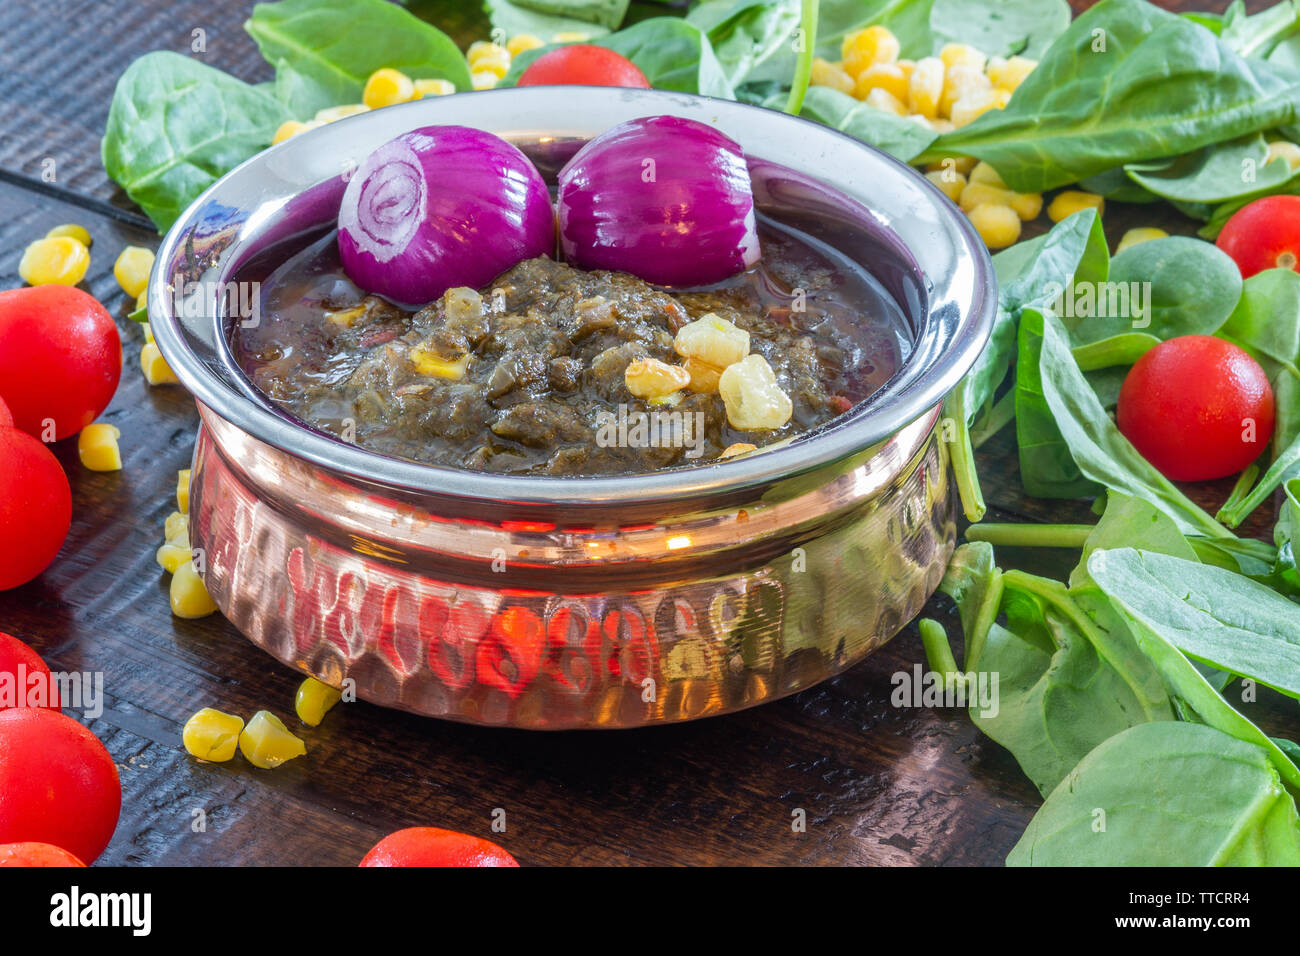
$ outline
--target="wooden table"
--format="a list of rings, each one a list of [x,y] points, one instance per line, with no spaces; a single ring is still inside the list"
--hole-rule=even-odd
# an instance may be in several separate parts
[[[147,388],[139,371],[140,330],[124,319],[131,307],[111,276],[112,264],[124,244],[157,245],[154,231],[102,172],[98,146],[114,82],[133,57],[156,48],[189,53],[194,29],[206,31],[205,61],[254,82],[271,76],[241,26],[247,3],[67,0],[54,10],[45,0],[5,0],[0,15],[0,288],[17,288],[20,249],[56,223],[84,223],[93,235],[92,268],[84,286],[121,319],[127,362],[122,384],[104,419],[121,428],[124,470],[95,474],[79,466],[74,440],[54,446],[73,483],[73,529],[57,562],[34,583],[0,594],[0,628],[29,641],[55,670],[103,672],[107,696],[104,715],[89,723],[118,763],[123,789],[123,812],[105,864],[354,864],[379,837],[402,826],[436,825],[495,838],[527,864],[1000,864],[1040,802],[1009,753],[978,733],[962,710],[897,709],[889,704],[890,675],[924,659],[914,625],[849,673],[788,699],[741,714],[647,730],[548,734],[478,729],[358,704],[338,706],[319,729],[304,729],[309,755],[270,773],[242,762],[199,764],[182,750],[179,731],[190,714],[204,705],[246,715],[264,707],[290,718],[300,676],[251,645],[218,615],[194,623],[173,618],[154,554],[173,501],[175,473],[190,462],[197,421],[191,398],[180,387]],[[1022,495],[1010,428],[979,454],[992,520],[1089,521],[1087,503],[1034,501]],[[1295,702],[1266,696],[1246,712],[1272,733],[1297,735]],[[1064,576],[1076,555],[1006,552],[1001,558],[1042,573]],[[461,11],[452,27],[462,45],[485,32],[485,20]],[[1115,209],[1106,216],[1113,238],[1152,211]],[[935,599],[925,611],[961,633],[945,599]],[[1187,232],[1192,225],[1163,210],[1160,224]],[[807,833],[792,833],[792,812],[806,810]],[[506,810],[506,833],[489,830],[495,809]],[[1203,503],[1222,499],[1226,487],[1196,490]]]

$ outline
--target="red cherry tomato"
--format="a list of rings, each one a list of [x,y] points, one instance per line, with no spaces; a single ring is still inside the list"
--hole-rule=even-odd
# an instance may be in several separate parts
[[[517,86],[548,85],[581,85],[624,87],[650,89],[651,85],[643,72],[629,59],[607,48],[588,44],[575,44],[553,50],[540,56],[525,69],[517,82]]]
[[[34,650],[21,641],[7,634],[0,633],[0,711],[18,707],[33,706],[59,711],[58,690],[52,679],[49,668]]]
[[[74,855],[58,847],[49,844],[36,842],[24,842],[4,845],[0,845],[0,867],[85,867],[84,863]]]
[[[57,459],[39,440],[14,428],[0,428],[0,591],[19,586],[36,577],[52,563],[67,536],[71,521],[71,492],[67,477]]]
[[[112,758],[96,736],[71,717],[48,710],[25,708],[0,712],[0,843],[45,842],[62,848],[91,863],[109,843],[119,818],[121,802],[120,780]]]
[[[11,427],[14,425],[12,414],[5,403],[0,397],[0,428],[5,427]]]
[[[122,364],[122,345],[112,317],[92,296],[72,286],[46,285],[0,292],[0,393],[11,412],[16,427],[45,440],[59,440],[75,434],[98,417],[111,400],[119,382]],[[54,422],[54,434],[47,434],[46,421]]]
[[[1194,335],[1171,339],[1152,348],[1133,366],[1122,385],[1117,408],[1117,426],[1147,460],[1172,481],[1198,481],[1216,479],[1239,472],[1260,456],[1272,436],[1275,422],[1275,402],[1272,388],[1261,366],[1241,348],[1212,336]]]
[[[508,852],[490,841],[454,831],[429,827],[415,827],[397,831],[380,840],[359,863],[360,867],[517,867],[518,863]]]
[[[1283,268],[1300,271],[1300,195],[1279,195],[1256,200],[1241,209],[1230,218],[1216,240],[1216,245],[1236,262],[1244,279],[1268,269]]]

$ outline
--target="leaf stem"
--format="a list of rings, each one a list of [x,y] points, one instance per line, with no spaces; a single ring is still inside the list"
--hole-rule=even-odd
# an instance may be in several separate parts
[[[1075,524],[995,523],[990,522],[971,525],[966,532],[966,540],[986,542],[995,546],[1081,548],[1094,529],[1093,525]]]
[[[1011,390],[995,403],[983,417],[970,431],[971,444],[973,449],[977,449],[995,435],[1004,427],[1013,421],[1015,417],[1015,391]]]
[[[964,383],[959,385],[944,401],[944,411],[955,432],[950,443],[950,458],[964,512],[968,520],[974,523],[981,521],[987,511],[974,461],[974,450],[964,407]],[[947,427],[946,422],[941,422],[941,431]]]
[[[798,115],[801,111],[805,95],[809,85],[816,43],[819,6],[819,0],[802,0],[802,6],[800,30],[803,45],[799,53],[791,90],[785,109],[788,114]]]

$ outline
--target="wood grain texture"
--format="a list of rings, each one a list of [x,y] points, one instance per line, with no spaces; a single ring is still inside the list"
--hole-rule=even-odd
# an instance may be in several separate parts
[[[339,705],[318,729],[301,728],[309,755],[274,772],[258,771],[239,759],[223,766],[197,763],[180,748],[180,726],[202,705],[248,715],[263,707],[291,720],[298,676],[249,644],[219,615],[195,623],[171,617],[165,577],[154,562],[178,469],[188,467],[197,420],[192,401],[179,387],[148,389],[139,371],[140,330],[124,319],[130,307],[111,276],[111,265],[124,244],[157,244],[143,219],[103,175],[97,147],[114,82],[131,58],[154,48],[189,52],[193,29],[206,31],[206,62],[254,82],[271,76],[240,26],[249,8],[245,2],[0,2],[0,289],[17,287],[16,263],[22,246],[57,222],[81,222],[95,240],[86,287],[122,320],[126,360],[123,383],[105,418],[122,429],[123,472],[97,475],[79,467],[74,441],[54,446],[72,481],[75,517],[71,535],[57,563],[35,583],[0,594],[0,628],[28,640],[56,670],[103,672],[108,696],[103,717],[87,723],[106,743],[120,770],[125,800],[117,834],[101,862],[111,864],[352,865],[383,834],[408,825],[438,825],[497,839],[525,864],[999,864],[1040,801],[1008,753],[976,731],[964,712],[897,708],[890,704],[891,675],[924,660],[914,625],[861,666],[792,698],[744,713],[684,725],[635,731],[538,734],[464,727],[356,703]],[[1020,491],[1009,429],[979,453],[992,520],[1083,521],[1091,518],[1087,503],[1032,500]],[[1275,734],[1300,732],[1294,704],[1266,694],[1245,712]],[[1007,551],[1004,561],[1063,577],[1075,558],[1068,553]],[[1114,208],[1106,217],[1112,233],[1151,219],[1151,210]],[[935,599],[925,611],[959,633],[947,600]],[[1163,211],[1160,224],[1185,233],[1191,225]],[[506,811],[506,833],[489,830],[496,808]],[[42,182],[42,159],[55,158],[54,183]],[[807,814],[807,833],[792,833],[792,812]],[[1220,488],[1194,492],[1205,504],[1227,493]],[[456,21],[477,32],[478,18]]]

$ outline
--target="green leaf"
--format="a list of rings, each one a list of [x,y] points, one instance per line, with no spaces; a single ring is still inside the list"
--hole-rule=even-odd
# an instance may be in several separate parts
[[[1281,0],[1268,8],[1253,16],[1246,16],[1244,5],[1235,5],[1225,18],[1220,35],[1228,48],[1243,56],[1261,58],[1268,57],[1281,41],[1300,33],[1300,3],[1295,0]]]
[[[935,0],[930,21],[936,50],[947,42],[967,43],[990,56],[1010,56],[1016,54],[1038,59],[1069,26],[1071,19],[1071,9],[1066,0]]]
[[[1195,550],[1171,518],[1144,500],[1117,492],[1107,494],[1105,511],[1085,543],[1079,563],[1072,572],[1069,582],[1071,586],[1085,585],[1092,581],[1087,571],[1088,558],[1095,551],[1126,547],[1131,547],[1198,562]]]
[[[175,53],[160,51],[141,56],[130,65],[116,84],[100,154],[106,171],[146,213],[162,233],[194,199],[221,176],[270,144],[277,127],[289,117],[277,98],[216,69]]]
[[[1162,341],[1155,336],[1144,332],[1124,332],[1083,345],[1074,346],[1072,353],[1081,370],[1088,372],[1118,366],[1131,366],[1148,351]]]
[[[916,58],[927,56],[933,52],[934,41],[931,31],[931,13],[935,0],[823,0],[820,5],[816,53],[833,61],[841,60],[841,46],[847,35],[873,25],[885,25],[899,39],[903,57]]]
[[[706,32],[714,52],[729,83],[735,88],[745,82],[749,75],[782,47],[792,42],[791,37],[800,22],[800,0],[711,0],[692,9],[686,20]]]
[[[400,7],[382,0],[284,0],[254,5],[251,18],[244,25],[267,62],[293,70],[294,76],[284,89],[294,91],[308,107],[292,101],[291,108],[301,116],[310,105],[323,102],[333,105],[360,102],[365,82],[374,71],[388,66],[415,78],[442,78],[451,81],[461,91],[472,89],[467,62],[453,41],[439,30]]]
[[[1007,859],[1008,866],[1131,866],[1300,865],[1300,815],[1264,750],[1202,724],[1161,722],[1137,725],[1113,737],[1084,758],[1051,793]]]
[[[1258,60],[1246,60],[1229,51],[1213,33],[1188,20],[1139,0],[1103,0],[1081,15],[1050,48],[1005,109],[991,111],[968,126],[941,136],[921,158],[926,161],[954,155],[974,155],[989,162],[1016,192],[1039,192],[1085,179],[1124,164],[1178,155],[1211,144],[1294,123],[1300,115],[1300,85],[1293,74]]]
[[[804,99],[801,115],[838,130],[907,162],[925,149],[937,134],[918,123],[872,107],[853,97],[825,86],[813,86],[808,89]]]
[[[1088,559],[1087,570],[1097,585],[1118,607],[1191,657],[1219,669],[1246,676],[1292,697],[1300,697],[1300,607],[1268,588],[1233,572],[1168,555],[1125,548],[1097,551]]]
[[[627,12],[628,0],[513,0],[513,5],[544,15],[597,24],[609,30],[617,29]]]
[[[1266,164],[1268,145],[1262,134],[1255,133],[1232,141],[1217,144],[1170,159],[1126,165],[1124,170],[1132,180],[1153,194],[1179,203],[1218,204],[1253,195],[1267,195],[1293,177],[1290,167],[1282,157]]]
[[[579,18],[575,15],[562,15],[540,12],[517,0],[484,0],[484,7],[494,30],[501,30],[507,39],[522,34],[533,35],[548,43],[561,34],[583,34],[592,39],[605,35],[611,29],[591,20]]]

